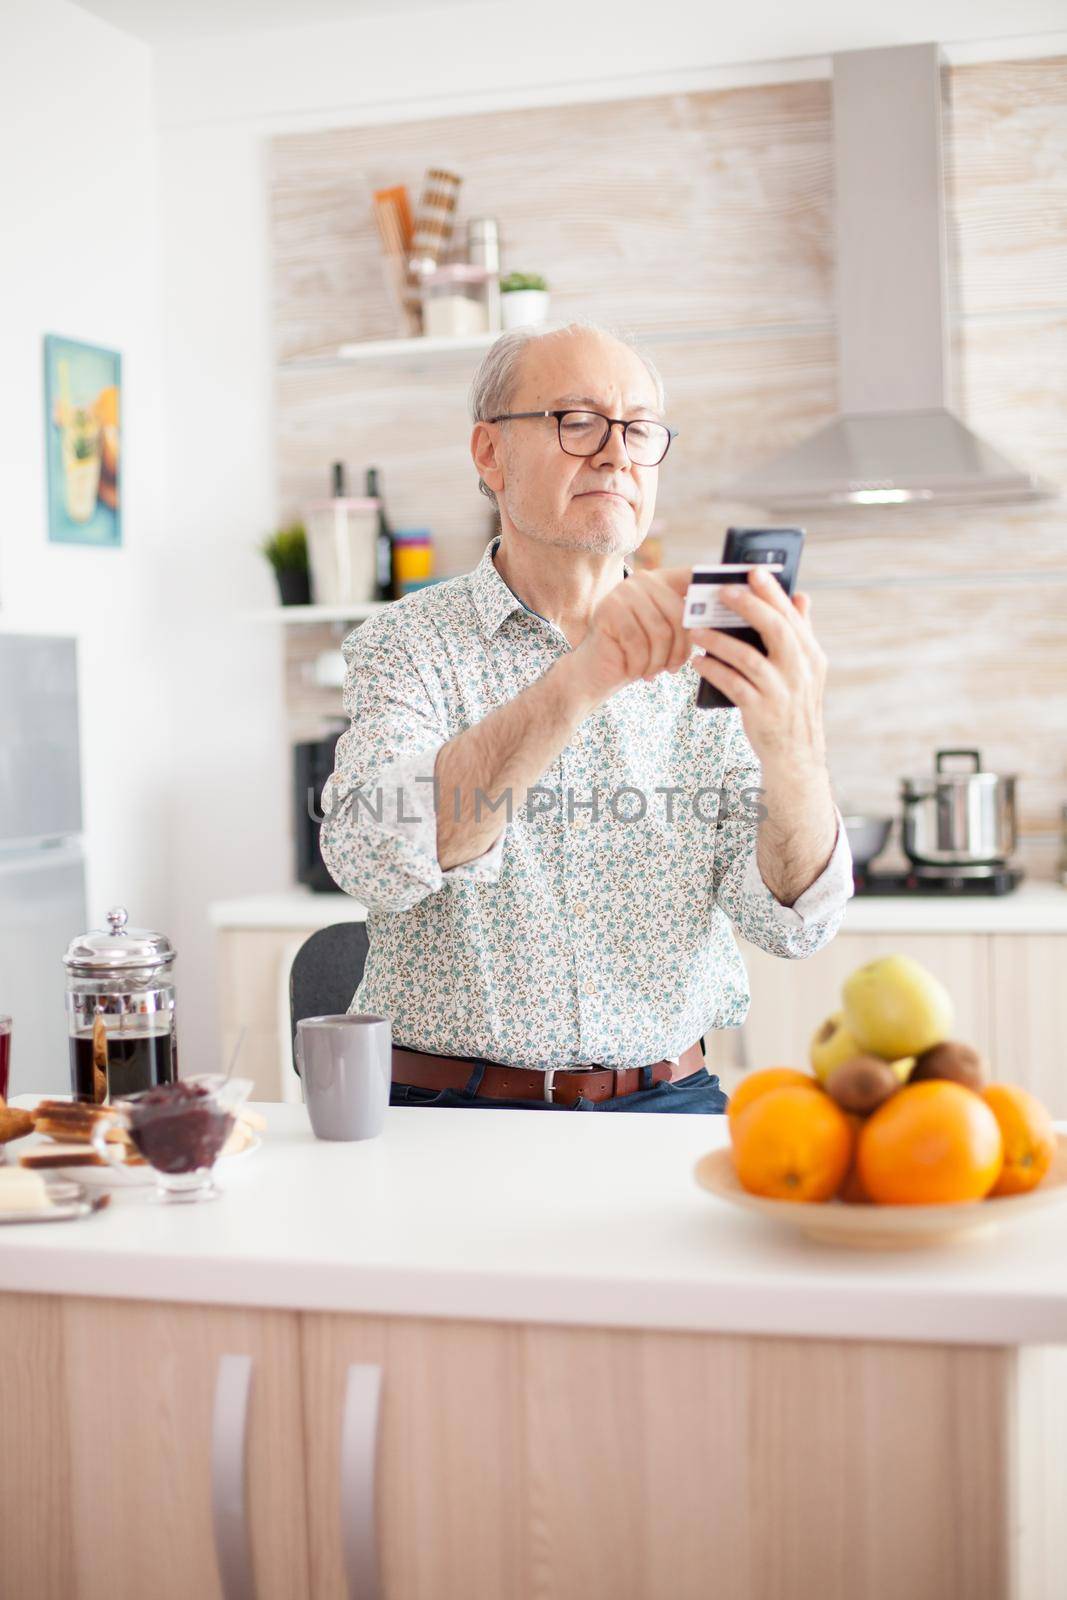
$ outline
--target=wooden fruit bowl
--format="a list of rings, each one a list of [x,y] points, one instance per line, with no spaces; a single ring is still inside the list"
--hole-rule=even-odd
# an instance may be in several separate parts
[[[1067,1201],[1067,1135],[1057,1133],[1057,1152],[1052,1165],[1041,1184],[1028,1194],[990,1198],[982,1201],[937,1205],[894,1205],[852,1204],[835,1200],[823,1203],[797,1202],[763,1198],[746,1191],[737,1180],[730,1147],[713,1150],[698,1160],[693,1173],[699,1186],[719,1198],[794,1229],[812,1239],[851,1247],[895,1249],[944,1244],[968,1235],[976,1235],[1025,1218],[1038,1208]]]

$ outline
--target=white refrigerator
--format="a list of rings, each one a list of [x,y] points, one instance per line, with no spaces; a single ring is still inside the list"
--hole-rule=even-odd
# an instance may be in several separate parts
[[[10,1093],[70,1093],[63,957],[70,940],[87,929],[78,724],[77,655],[75,639],[0,633],[0,1013],[12,1016]]]

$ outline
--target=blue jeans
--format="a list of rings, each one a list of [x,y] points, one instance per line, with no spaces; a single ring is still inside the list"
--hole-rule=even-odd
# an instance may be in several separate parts
[[[581,1097],[571,1106],[535,1100],[487,1099],[475,1093],[484,1073],[486,1063],[477,1063],[464,1090],[446,1089],[440,1092],[396,1083],[392,1083],[390,1101],[391,1106],[420,1105],[467,1108],[613,1112],[637,1111],[653,1113],[720,1114],[727,1110],[728,1101],[716,1075],[710,1074],[705,1065],[681,1080],[652,1083],[650,1066],[642,1068],[642,1088],[627,1095],[596,1102]]]

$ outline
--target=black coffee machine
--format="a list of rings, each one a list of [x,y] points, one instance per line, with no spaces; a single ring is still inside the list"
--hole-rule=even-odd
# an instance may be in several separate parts
[[[319,845],[319,838],[322,815],[322,791],[334,768],[336,743],[347,725],[339,724],[334,730],[317,740],[299,743],[293,745],[293,816],[296,877],[298,882],[317,892],[340,892],[322,860]]]

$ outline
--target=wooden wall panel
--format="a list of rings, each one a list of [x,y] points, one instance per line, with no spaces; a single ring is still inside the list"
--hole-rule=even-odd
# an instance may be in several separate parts
[[[380,466],[393,523],[433,529],[441,574],[470,569],[495,528],[491,505],[476,490],[465,401],[476,357],[319,367],[288,364],[352,339],[388,336],[392,331],[367,196],[372,187],[403,180],[415,191],[429,162],[451,163],[464,175],[463,214],[499,217],[506,266],[544,269],[555,288],[553,316],[581,313],[636,329],[664,377],[678,440],[661,475],[657,508],[670,563],[717,555],[724,525],[762,515],[725,497],[731,476],[804,437],[835,411],[830,84],[822,81],[478,115],[284,136],[270,144],[270,173],[277,343],[278,492],[282,515],[325,491],[331,460]],[[835,786],[843,802],[896,812],[899,776],[929,770],[937,745],[978,745],[991,768],[1018,773],[1024,866],[1044,876],[1055,870],[1059,808],[1067,796],[1067,502],[991,508],[870,508],[809,516],[804,586],[813,594],[815,623],[832,662],[826,718]],[[975,65],[946,72],[946,163],[955,302],[955,388],[965,418],[1003,450],[1056,484],[1067,484],[1067,57]],[[302,729],[338,712],[340,695],[307,687],[305,665],[331,636],[289,639],[290,712]]]
[[[427,164],[444,164],[463,175],[462,215],[498,217],[506,267],[543,271],[553,283],[557,310],[682,330],[828,321],[831,315],[829,84],[805,82],[704,94],[680,94],[613,103],[527,109],[290,135],[272,141],[270,168],[277,346],[280,359],[329,349],[346,340],[389,336],[392,331],[378,260],[378,245],[366,197],[373,188],[404,181],[415,200]]]
[[[959,67],[946,74],[948,106],[945,148],[946,181],[955,238],[958,307],[965,313],[1065,307],[1067,299],[1067,63],[1063,57]]]

